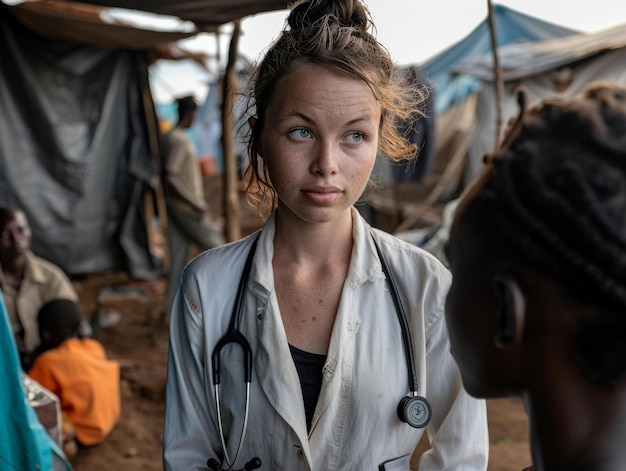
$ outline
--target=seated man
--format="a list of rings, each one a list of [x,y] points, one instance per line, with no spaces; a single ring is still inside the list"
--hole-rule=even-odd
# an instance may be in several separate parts
[[[103,346],[96,339],[79,337],[81,318],[80,308],[76,302],[61,299],[51,301],[42,307],[38,315],[39,332],[45,351],[35,358],[33,365],[28,372],[29,376],[59,397],[64,423],[64,431],[70,436],[75,429],[76,440],[83,445],[94,445],[100,443],[108,436],[120,416],[120,371],[118,363],[107,359]]]
[[[32,233],[24,211],[0,204],[0,288],[3,294],[23,367],[28,370],[26,359],[40,343],[36,318],[39,310],[46,302],[55,299],[66,299],[77,301],[78,297],[70,281],[62,270],[53,264],[33,254],[30,248]]]
[[[456,212],[446,253],[454,279],[447,298],[446,313],[452,352],[459,365],[465,389],[475,397],[519,396],[523,400],[530,420],[530,441],[534,470],[615,471],[626,468],[626,341],[626,89],[604,83],[590,84],[583,97],[571,99],[549,99],[522,114],[499,148],[489,158],[483,173],[463,197]]]

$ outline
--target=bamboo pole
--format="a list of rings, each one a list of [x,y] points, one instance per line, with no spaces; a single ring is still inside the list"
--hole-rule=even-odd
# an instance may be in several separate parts
[[[496,20],[493,7],[491,0],[487,0],[488,8],[488,21],[492,50],[494,74],[494,81],[496,93],[497,109],[495,145],[499,144],[502,135],[503,125],[504,89],[504,84],[502,78],[501,67],[499,62],[497,37],[495,24]]]
[[[229,242],[241,239],[241,211],[238,192],[236,155],[234,142],[233,129],[234,124],[233,111],[234,98],[238,88],[238,80],[236,68],[236,62],[238,54],[238,45],[241,29],[240,20],[235,21],[229,48],[228,60],[223,80],[222,99],[222,141],[224,165],[223,205],[225,221],[225,238]]]

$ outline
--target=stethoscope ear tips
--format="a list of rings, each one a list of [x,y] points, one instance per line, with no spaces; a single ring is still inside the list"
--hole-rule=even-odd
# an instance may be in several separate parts
[[[425,428],[429,423],[432,416],[432,408],[428,401],[423,396],[406,396],[401,399],[397,409],[398,416],[400,420],[415,428]]]

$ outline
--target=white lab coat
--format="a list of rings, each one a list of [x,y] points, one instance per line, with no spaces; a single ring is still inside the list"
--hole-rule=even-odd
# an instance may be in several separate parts
[[[252,348],[253,364],[248,430],[235,469],[241,469],[252,457],[260,457],[263,470],[351,470],[377,470],[380,463],[413,452],[425,429],[415,429],[397,419],[398,401],[409,392],[407,366],[399,324],[391,295],[366,222],[354,208],[354,246],[348,273],[342,293],[323,374],[323,383],[309,434],[307,430],[299,376],[292,360],[277,301],[272,270],[274,217],[270,218],[261,233],[248,282],[240,328]],[[164,470],[205,470],[208,458],[222,458],[212,377],[212,351],[228,327],[239,280],[254,237],[204,252],[190,263],[183,274],[172,312],[164,432]],[[449,273],[434,257],[381,231],[373,230],[389,265],[409,319],[420,394],[428,398],[433,410],[432,421],[426,429],[433,449],[421,458],[420,471],[443,470],[486,470],[488,455],[488,437],[485,401],[473,399],[463,391],[460,375],[450,352],[444,315],[444,300],[451,281]],[[229,454],[232,460],[238,446],[245,405],[245,387],[241,348],[229,346],[222,351],[220,379],[222,414]]]

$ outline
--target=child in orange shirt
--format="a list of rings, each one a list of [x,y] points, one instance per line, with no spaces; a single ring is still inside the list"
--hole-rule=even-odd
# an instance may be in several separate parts
[[[120,369],[118,363],[107,359],[103,346],[97,340],[90,338],[80,338],[78,334],[81,322],[80,306],[74,301],[60,299],[47,302],[38,313],[38,323],[43,352],[35,358],[33,365],[27,374],[59,397],[64,422],[68,420],[75,430],[76,440],[83,445],[94,445],[102,442],[108,435],[119,418],[120,412]]]

